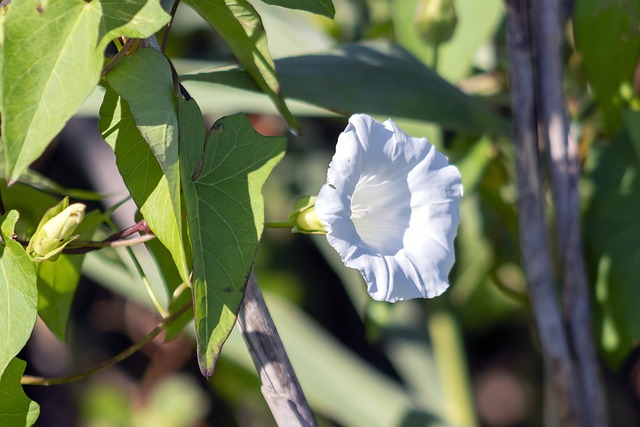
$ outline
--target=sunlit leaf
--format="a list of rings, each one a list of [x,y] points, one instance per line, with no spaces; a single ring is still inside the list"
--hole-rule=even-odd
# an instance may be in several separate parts
[[[184,1],[203,17],[220,35],[226,42],[236,57],[247,71],[259,89],[269,96],[290,127],[295,130],[298,126],[297,121],[288,109],[281,95],[274,63],[269,52],[266,34],[260,17],[251,4],[244,0],[186,0]]]
[[[265,4],[275,5],[291,9],[301,10],[325,16],[329,18],[333,18],[335,14],[335,8],[331,0],[262,0]]]
[[[198,344],[198,359],[202,373],[208,377],[212,375],[221,348],[235,324],[236,316],[244,295],[244,289],[263,229],[264,209],[261,188],[273,168],[284,154],[285,139],[258,135],[244,115],[234,115],[219,120],[212,129],[205,143],[203,131],[195,131],[191,140],[181,140],[182,177],[192,243],[193,261],[193,286],[196,332]],[[201,114],[194,100],[180,102],[180,117],[181,129],[201,129]]]
[[[276,63],[284,93],[289,97],[301,100],[347,115],[357,112],[409,118],[437,123],[446,128],[477,133],[489,132],[509,136],[510,128],[507,122],[491,112],[479,101],[467,95],[426,67],[403,49],[395,45],[380,44],[353,44],[325,53],[279,59]],[[225,68],[181,76],[185,80],[205,81],[250,90],[258,90],[244,71],[236,68]]]
[[[182,213],[180,190],[180,176],[178,154],[178,121],[170,66],[162,54],[151,49],[142,49],[131,57],[123,59],[109,74],[107,79],[112,88],[107,89],[101,110],[99,126],[104,138],[114,149],[119,170],[133,198],[151,229],[172,254],[183,281],[188,282],[189,273],[182,238]]]
[[[28,427],[33,425],[36,421],[40,413],[40,409],[38,404],[27,397],[24,392],[21,385],[20,380],[27,364],[20,359],[14,358],[10,362],[2,374],[0,374],[0,426],[7,427]]]
[[[0,376],[11,360],[15,357],[24,346],[30,335],[35,324],[37,312],[37,280],[34,262],[19,243],[11,238],[14,232],[19,215],[17,211],[12,210],[2,217],[1,229],[3,242],[0,246],[0,266],[2,273],[0,277],[0,299],[3,305],[0,311],[0,361]]]
[[[5,149],[6,176],[9,181],[15,181],[29,165],[41,155],[43,151],[98,83],[103,63],[103,52],[107,43],[117,36],[146,37],[158,30],[168,21],[169,17],[155,0],[132,0],[124,3],[120,0],[50,0],[38,9],[32,1],[14,1],[8,6],[3,28],[4,36],[1,59],[2,65],[0,110],[2,117],[2,132]]]

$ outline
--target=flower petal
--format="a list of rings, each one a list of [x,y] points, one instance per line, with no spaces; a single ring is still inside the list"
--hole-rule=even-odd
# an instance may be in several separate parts
[[[340,255],[345,265],[359,270],[366,281],[369,294],[375,299],[393,302],[413,298],[432,298],[442,293],[448,286],[448,274],[454,262],[453,242],[460,219],[459,202],[462,195],[461,177],[457,169],[425,139],[409,137],[390,120],[380,124],[370,116],[359,114],[351,117],[345,131],[339,136],[335,154],[329,166],[326,183],[322,188],[316,201],[316,213],[326,225],[328,241]]]

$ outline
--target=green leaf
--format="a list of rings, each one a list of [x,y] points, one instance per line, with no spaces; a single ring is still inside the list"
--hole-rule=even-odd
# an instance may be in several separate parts
[[[14,1],[8,6],[3,28],[4,36],[1,58],[2,65],[0,109],[2,117],[2,133],[5,146],[6,179],[11,182],[15,181],[30,164],[39,157],[47,146],[97,85],[103,65],[103,51],[108,42],[120,35],[130,37],[146,37],[159,30],[170,19],[156,0],[132,0],[124,3],[120,0],[50,0],[38,9],[33,1]]]
[[[7,188],[4,180],[0,179],[0,191],[6,210],[17,210],[20,214],[20,218],[16,226],[16,232],[21,239],[28,240],[35,231],[42,217],[47,210],[59,200],[50,195],[37,190],[27,185],[17,183]]]
[[[122,60],[107,77],[109,83],[101,109],[99,126],[104,138],[114,149],[117,165],[126,185],[150,228],[171,253],[183,280],[188,283],[189,279],[186,256],[182,241],[182,209],[181,205],[178,137],[178,121],[174,95],[171,70],[168,62],[162,54],[151,49],[142,49],[132,56]]]
[[[619,128],[621,117],[621,108],[625,106],[634,94],[634,75],[640,50],[640,34],[638,30],[640,9],[637,2],[628,1],[577,0],[574,9],[574,29],[576,46],[581,55],[585,71],[589,80],[589,85],[602,111],[607,131],[612,135]]]
[[[208,378],[212,375],[221,347],[233,328],[244,294],[244,288],[251,269],[259,240],[263,230],[264,210],[261,188],[270,173],[285,152],[285,139],[280,137],[264,137],[256,133],[247,118],[241,114],[220,119],[213,127],[206,142],[198,137],[188,141],[181,140],[182,178],[188,215],[193,257],[193,286],[196,332],[198,347],[198,359],[202,373]],[[180,102],[180,115],[181,129],[193,129],[201,119],[200,111],[195,101]]]
[[[10,362],[25,345],[35,324],[37,312],[37,280],[34,263],[21,245],[12,238],[19,215],[17,211],[11,210],[2,219],[1,231],[4,244],[0,244],[0,268],[3,272],[0,276],[0,300],[3,305],[0,309],[0,360],[0,375],[2,374]]]
[[[65,340],[69,314],[76,288],[80,278],[81,256],[61,255],[55,262],[46,261],[37,265],[38,285],[38,312],[50,331],[61,341]]]
[[[26,362],[16,358],[11,360],[6,369],[0,376],[0,426],[7,427],[28,427],[33,425],[36,421],[40,413],[40,408],[38,404],[27,397],[24,392],[21,385],[20,380],[26,366]]]
[[[328,17],[329,18],[334,18],[335,14],[335,8],[331,0],[262,0],[265,4],[280,6],[286,8],[305,11]]]
[[[245,0],[184,0],[214,28],[226,42],[236,57],[247,71],[260,90],[267,94],[272,100],[291,129],[298,129],[298,122],[288,109],[280,93],[280,89],[274,63],[269,52],[266,34],[260,16],[253,7]]]
[[[608,145],[595,144],[586,166],[594,187],[594,191],[585,218],[585,236],[590,277],[595,281],[595,306],[596,334],[606,361],[613,367],[619,366],[634,348],[640,344],[640,312],[637,308],[637,302],[640,298],[640,228],[635,225],[640,214],[640,158],[630,139],[634,132],[621,135]],[[640,114],[636,113],[625,121],[626,127],[638,127]]]
[[[346,115],[356,112],[402,117],[438,123],[446,128],[467,132],[478,133],[489,132],[510,137],[510,126],[506,121],[491,112],[479,101],[465,94],[429,69],[400,47],[384,43],[371,44],[351,44],[326,53],[286,58],[276,61],[282,86],[287,96],[314,104]],[[202,81],[232,86],[249,90],[257,90],[245,72],[235,67],[182,76],[184,80]]]
[[[81,268],[85,255],[66,255],[62,254],[57,260],[44,262],[37,264],[38,313],[47,326],[59,340],[64,341],[66,336],[67,327],[71,306],[80,277]],[[84,219],[76,231],[80,236],[80,240],[90,240],[98,226],[103,222],[103,218],[99,211],[92,211],[84,217]]]

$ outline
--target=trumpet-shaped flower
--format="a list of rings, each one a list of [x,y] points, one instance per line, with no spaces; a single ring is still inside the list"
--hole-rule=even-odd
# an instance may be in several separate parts
[[[463,192],[460,173],[455,166],[450,165],[447,158],[425,139],[410,137],[400,130],[391,119],[381,124],[370,116],[359,114],[351,117],[345,131],[339,136],[335,153],[329,167],[326,184],[322,187],[315,204],[316,213],[325,226],[328,242],[339,254],[347,267],[359,269],[367,284],[368,292],[374,300],[394,302],[414,298],[430,298],[440,295],[448,286],[448,275],[455,261],[453,243],[460,219],[459,204]]]

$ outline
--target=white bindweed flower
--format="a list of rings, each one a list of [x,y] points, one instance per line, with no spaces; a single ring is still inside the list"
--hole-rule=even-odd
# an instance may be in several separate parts
[[[315,211],[325,225],[328,241],[339,254],[347,267],[358,269],[366,281],[369,295],[376,300],[393,302],[414,298],[430,298],[440,295],[448,286],[448,275],[455,261],[453,243],[460,220],[459,203],[463,192],[460,173],[455,166],[449,164],[448,159],[424,138],[413,138],[401,131],[391,119],[381,124],[368,115],[358,114],[351,117],[345,131],[339,136],[335,153],[329,167],[326,184],[322,188],[315,203]]]

